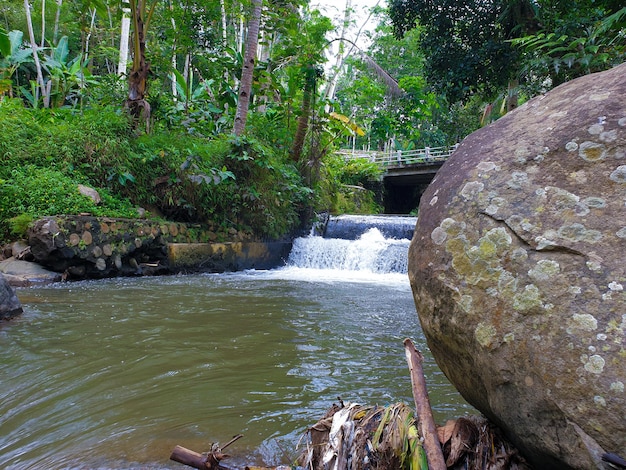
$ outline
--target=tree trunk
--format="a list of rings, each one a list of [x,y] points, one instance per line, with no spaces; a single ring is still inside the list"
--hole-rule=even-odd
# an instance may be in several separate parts
[[[272,66],[269,62],[272,44],[272,37],[264,35],[261,31],[261,41],[262,45],[258,53],[258,61],[267,63],[266,70],[268,76],[271,76]],[[267,104],[270,100],[269,93],[271,93],[271,83],[269,77],[261,84],[257,101],[257,112],[261,113],[265,113],[267,109]]]
[[[507,112],[510,112],[518,107],[519,91],[519,81],[516,79],[509,81],[506,102]]]
[[[53,45],[57,45],[58,30],[59,28],[60,16],[62,4],[62,0],[57,0],[57,7],[55,16],[55,20],[53,34]]]
[[[38,86],[35,92],[34,101],[34,106],[37,106],[39,95],[40,90],[43,98],[43,104],[45,108],[49,108],[50,95],[44,83],[42,69],[38,53],[38,47],[35,39],[30,8],[30,4],[29,0],[24,0],[25,11],[33,57],[35,64],[37,76],[37,84]]]
[[[90,9],[91,17],[89,29],[88,29],[85,41],[84,57],[81,58],[81,60],[87,60],[89,55],[90,41],[92,34],[92,33],[95,28],[96,10],[94,7],[91,11]]]
[[[291,152],[294,162],[298,163],[300,160],[308,127],[311,108],[311,102],[314,86],[307,81],[304,90],[300,115],[297,122],[297,126]]]
[[[172,56],[171,61],[172,73],[170,74],[171,84],[171,89],[172,95],[176,100],[177,94],[177,78],[174,72],[177,68],[177,50],[176,43],[177,27],[175,19],[173,14],[171,18],[171,23],[175,36],[172,46]],[[169,5],[170,11],[173,12],[174,10],[174,6],[171,0],[170,0]]]
[[[225,47],[227,44],[227,18],[226,13],[225,2],[224,0],[220,0],[221,20],[222,32],[222,36],[223,46]]]
[[[45,44],[45,34],[46,20],[45,16],[46,12],[46,0],[42,0],[41,22],[41,43],[40,48],[44,50]]]
[[[129,46],[130,20],[129,14],[130,10],[126,5],[122,9],[123,14],[121,22],[120,44],[119,49],[119,56],[117,74],[121,76],[126,74],[127,64],[128,60]],[[124,0],[123,4],[128,4],[128,0]]]
[[[246,43],[246,47],[241,79],[239,86],[239,96],[233,131],[235,135],[240,135],[244,132],[250,101],[252,87],[254,68],[256,60],[262,5],[263,0],[252,0],[253,10],[248,26],[248,37]]]
[[[134,121],[135,126],[138,126],[141,121],[144,121],[147,133],[149,130],[150,107],[145,98],[147,87],[147,80],[150,68],[145,55],[145,20],[144,16],[145,10],[145,0],[131,0],[131,6],[132,20],[134,28],[133,43],[134,56],[133,57],[133,66],[129,76],[129,93],[126,105]]]
[[[324,101],[334,98],[336,87],[343,64],[344,58],[344,38],[346,37],[350,21],[352,11],[351,0],[346,0],[346,3],[344,13],[344,18],[336,57],[335,58],[335,65],[332,70],[332,74],[330,80],[329,80],[323,97]],[[329,112],[329,107],[327,104],[327,108],[326,112]]]

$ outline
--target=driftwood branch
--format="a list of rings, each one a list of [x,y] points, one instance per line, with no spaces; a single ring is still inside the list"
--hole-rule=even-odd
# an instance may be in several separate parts
[[[408,337],[404,342],[406,358],[410,371],[412,386],[412,390],[415,402],[420,432],[424,439],[424,447],[427,457],[429,470],[446,470],[447,467],[443,455],[431,409],[422,365],[423,361],[423,356],[415,347],[411,340]]]
[[[169,459],[200,470],[212,470],[220,468],[219,462],[223,459],[229,456],[221,451],[243,436],[242,434],[238,434],[220,448],[217,444],[213,445],[212,451],[204,454],[201,454],[181,446],[177,445],[172,452]]]
[[[212,468],[208,462],[208,455],[204,455],[178,445],[177,445],[172,452],[169,459],[191,467],[202,470],[206,470]]]

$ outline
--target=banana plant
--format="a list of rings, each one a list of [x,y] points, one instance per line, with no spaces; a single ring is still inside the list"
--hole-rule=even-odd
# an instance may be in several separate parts
[[[13,30],[7,33],[3,28],[0,28],[0,96],[7,94],[11,97],[13,96],[13,77],[16,72],[22,65],[32,62],[32,49],[22,48],[23,34],[20,30]]]
[[[88,68],[88,60],[83,59],[82,53],[68,60],[69,53],[68,38],[63,36],[57,46],[52,49],[50,56],[46,56],[43,63],[44,68],[48,74],[48,80],[51,81],[51,107],[58,107],[63,106],[67,100],[73,105],[77,105],[80,94],[87,84],[93,84],[97,83]]]
[[[133,29],[132,43],[133,41],[133,61],[131,70],[128,76],[129,82],[129,93],[126,101],[126,105],[137,126],[140,120],[144,121],[146,126],[146,130],[149,130],[150,107],[145,98],[147,87],[147,81],[150,69],[149,64],[146,59],[146,34],[149,28],[150,22],[158,0],[129,0],[130,5]]]
[[[184,76],[178,70],[173,69],[173,73],[176,78],[176,88],[179,96],[183,97],[185,110],[189,109],[190,106],[195,103],[202,100],[213,99],[215,95],[213,91],[213,85],[217,82],[213,79],[203,80],[194,87],[193,78],[186,80]],[[208,107],[210,112],[215,113],[220,113],[224,110],[209,102]]]

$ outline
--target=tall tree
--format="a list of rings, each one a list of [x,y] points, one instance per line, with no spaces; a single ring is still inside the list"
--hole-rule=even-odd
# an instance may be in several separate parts
[[[427,81],[434,86],[439,93],[445,94],[450,102],[462,100],[477,92],[487,96],[507,86],[509,81],[516,75],[519,53],[509,42],[511,38],[524,33],[529,21],[534,21],[532,0],[434,0],[417,0],[410,2],[402,0],[389,0],[390,14],[396,36],[400,37],[418,23],[422,29],[420,44],[426,58],[425,69]]]
[[[314,64],[308,64],[301,69],[304,77],[304,83],[302,100],[300,114],[298,118],[296,129],[291,152],[293,161],[298,163],[301,157],[307,131],[309,126],[309,122],[313,100],[316,92],[316,85],[318,80],[323,74],[322,68]]]
[[[296,57],[294,67],[296,71],[292,85],[299,88],[302,92],[300,111],[291,150],[291,158],[298,164],[303,151],[305,141],[310,125],[310,119],[314,106],[317,93],[317,85],[323,75],[323,65],[326,60],[324,52],[328,45],[326,38],[327,33],[333,29],[332,24],[328,18],[323,16],[317,10],[309,11],[304,10],[303,21],[300,22],[297,33],[290,47]],[[313,167],[317,165],[319,158],[313,145],[309,164]]]
[[[240,135],[244,132],[251,98],[253,78],[257,51],[263,0],[252,0],[252,12],[248,24],[248,33],[245,53],[238,95],[239,96],[233,129],[234,135]]]

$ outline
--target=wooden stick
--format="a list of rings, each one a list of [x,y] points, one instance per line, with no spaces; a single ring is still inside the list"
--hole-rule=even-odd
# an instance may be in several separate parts
[[[243,437],[243,434],[238,434],[234,436],[233,437],[233,438],[221,447],[221,451],[222,450],[229,446],[233,443],[239,439]]]
[[[207,466],[207,455],[203,455],[201,454],[185,448],[179,445],[176,445],[170,456],[170,460],[172,460],[197,469],[204,470],[211,468],[212,467]]]
[[[424,446],[428,462],[429,470],[446,470],[446,466],[438,436],[430,404],[422,365],[423,361],[423,356],[415,347],[412,341],[408,337],[404,341],[406,358],[410,371],[412,386],[412,390],[415,402],[419,426],[419,430],[424,439]]]
[[[220,461],[228,456],[221,451],[236,441],[244,436],[242,434],[238,434],[221,447],[214,443],[212,451],[205,454],[201,454],[178,445],[175,447],[170,456],[170,460],[172,460],[200,470],[207,470],[221,468],[219,464]]]

